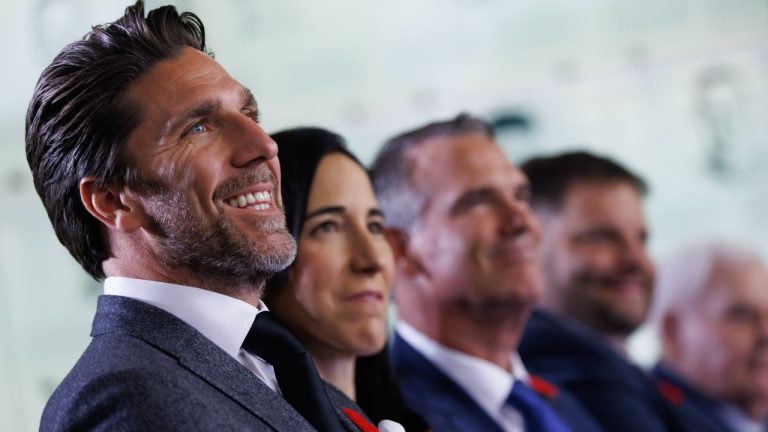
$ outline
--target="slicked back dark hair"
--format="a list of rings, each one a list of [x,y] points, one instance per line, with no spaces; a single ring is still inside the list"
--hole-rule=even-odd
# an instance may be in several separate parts
[[[139,181],[135,167],[122,150],[129,136],[142,120],[142,114],[138,106],[127,99],[125,95],[131,84],[160,62],[177,57],[185,46],[206,52],[204,26],[197,16],[188,12],[179,14],[173,6],[166,6],[153,10],[145,17],[143,0],[125,9],[124,15],[113,23],[95,26],[82,39],[66,46],[43,72],[34,91],[26,116],[26,152],[36,189],[48,214],[57,237],[84,269],[97,280],[104,277],[102,264],[110,255],[102,224],[88,213],[80,199],[79,184],[84,177],[94,176],[99,187],[110,185],[136,185]]]
[[[379,152],[371,166],[370,173],[378,200],[386,218],[387,224],[404,231],[410,230],[418,220],[426,199],[411,182],[413,167],[406,154],[411,149],[430,138],[455,136],[478,133],[493,139],[493,128],[483,120],[466,113],[462,113],[449,120],[434,122],[418,128],[400,134],[388,140]]]
[[[559,211],[569,187],[577,183],[596,183],[600,184],[622,182],[628,183],[637,189],[640,194],[644,196],[648,191],[648,187],[643,179],[620,164],[606,157],[597,155],[584,151],[574,151],[553,156],[539,157],[533,158],[525,162],[521,167],[529,179],[531,190],[532,204],[534,208],[543,208]]]

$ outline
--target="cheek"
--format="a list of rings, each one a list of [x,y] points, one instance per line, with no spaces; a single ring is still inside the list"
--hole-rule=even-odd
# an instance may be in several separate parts
[[[214,157],[201,150],[189,145],[176,145],[171,147],[163,153],[157,155],[154,165],[156,175],[180,185],[184,185],[188,185],[198,176],[204,176],[215,166]]]
[[[384,290],[388,301],[391,289],[394,272],[394,256],[391,248],[386,240],[383,239],[379,246],[380,248],[380,260],[382,268],[381,272],[384,284]]]
[[[467,254],[466,243],[459,232],[453,231],[445,231],[443,235],[430,236],[422,238],[418,252],[421,257],[422,264],[426,267],[433,276],[450,274],[454,274],[467,264]]]
[[[735,374],[741,371],[747,371],[755,346],[755,340],[754,333],[749,329],[736,326],[729,326],[725,325],[719,332],[720,348],[723,352],[724,359]]]
[[[547,249],[542,251],[543,262],[546,278],[552,282],[551,285],[562,287],[571,286],[574,278],[583,273],[588,272],[594,267],[589,258],[578,250],[568,250],[565,246],[553,245]]]
[[[743,335],[735,334],[729,329],[708,323],[699,323],[693,322],[688,325],[682,339],[682,349],[688,359],[688,363],[694,364],[702,376],[720,376],[724,382],[728,381],[727,377],[740,374],[745,368],[745,341]]]
[[[617,260],[616,254],[610,247],[591,247],[585,246],[572,249],[572,255],[577,266],[582,272],[586,273],[590,272],[595,273],[610,271],[615,265]]]
[[[300,306],[310,317],[318,319],[333,314],[335,307],[334,302],[339,271],[338,264],[334,259],[333,254],[323,253],[316,253],[305,248],[303,252],[299,249],[295,265],[293,269],[293,294],[296,301]]]

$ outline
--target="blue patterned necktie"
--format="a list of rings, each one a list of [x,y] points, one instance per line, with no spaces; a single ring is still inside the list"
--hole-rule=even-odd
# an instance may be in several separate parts
[[[547,405],[545,401],[526,384],[519,380],[516,380],[506,402],[508,404],[521,413],[525,422],[525,432],[571,432],[571,430],[557,414]]]

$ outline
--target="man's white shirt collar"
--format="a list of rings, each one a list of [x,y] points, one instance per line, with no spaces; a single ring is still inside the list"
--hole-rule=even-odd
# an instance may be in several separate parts
[[[252,371],[273,389],[277,389],[273,368],[256,356],[242,350],[242,344],[257,314],[269,309],[260,300],[258,308],[239,299],[204,289],[162,282],[121,277],[108,277],[104,283],[104,294],[122,296],[145,302],[159,308],[175,316],[194,328],[232,357]]]
[[[731,404],[723,403],[720,408],[720,413],[727,424],[736,431],[743,432],[763,432],[767,430],[765,424],[750,417],[742,410]]]
[[[523,420],[521,415],[505,403],[511,391],[515,380],[520,380],[529,384],[529,376],[517,352],[510,353],[510,358],[512,369],[511,373],[488,361],[446,347],[431,339],[413,327],[400,320],[397,324],[397,332],[401,337],[462,388],[482,409],[503,426],[506,431],[523,431]]]

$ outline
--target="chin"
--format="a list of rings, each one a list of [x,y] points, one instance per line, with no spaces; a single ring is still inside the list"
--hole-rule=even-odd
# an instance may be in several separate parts
[[[368,331],[363,334],[359,334],[354,345],[354,354],[359,357],[368,356],[375,354],[382,350],[386,343],[386,329],[381,329],[383,330]]]

